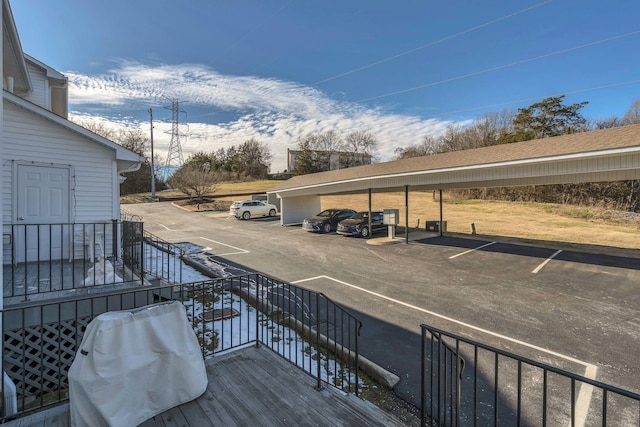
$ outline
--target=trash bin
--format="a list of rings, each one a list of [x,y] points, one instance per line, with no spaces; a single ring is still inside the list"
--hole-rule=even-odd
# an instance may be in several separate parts
[[[440,221],[425,221],[425,225],[426,231],[433,232],[440,232],[440,231],[444,232],[447,231],[447,221],[442,221],[442,230],[440,228]]]

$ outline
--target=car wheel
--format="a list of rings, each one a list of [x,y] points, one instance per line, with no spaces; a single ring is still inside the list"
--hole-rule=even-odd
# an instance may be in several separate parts
[[[244,213],[243,211],[242,218],[245,220],[247,220],[251,218],[251,215],[249,211],[245,211]]]
[[[360,232],[360,237],[365,238],[367,238],[369,235],[369,230],[366,226],[362,228]]]
[[[269,212],[269,217],[274,217],[276,215],[276,211],[275,209],[271,209]]]
[[[323,229],[324,233],[329,233],[331,230],[331,224],[329,223],[327,223],[323,225]]]

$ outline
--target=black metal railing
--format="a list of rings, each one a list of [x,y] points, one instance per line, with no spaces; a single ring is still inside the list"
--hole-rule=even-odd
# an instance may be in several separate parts
[[[18,297],[25,301],[32,295],[99,285],[136,281],[140,280],[122,260],[120,255],[121,245],[121,224],[116,220],[104,222],[47,224],[15,224],[3,226],[3,297]]]
[[[157,278],[169,283],[182,283],[182,274],[183,258],[185,254],[185,250],[180,245],[168,242],[144,230],[143,235],[143,240],[145,244],[143,256],[143,271],[147,278]]]
[[[108,222],[48,224],[27,224],[7,225],[3,226],[3,296],[9,299],[8,304],[29,300],[34,295],[97,286],[125,283],[140,285],[156,280],[162,283],[180,283],[182,279],[182,258],[184,251],[178,246],[167,242],[145,231],[142,222],[113,220]]]
[[[421,417],[422,425],[454,426],[467,425],[479,426],[492,425],[539,426],[579,426],[592,425],[605,426],[640,425],[640,394],[621,389],[572,372],[542,363],[508,352],[426,325],[422,325],[422,374]]]
[[[143,222],[143,221],[142,217],[136,214],[134,214],[121,207],[120,208],[120,220],[124,221],[137,222]]]
[[[187,284],[156,286],[78,297],[56,302],[31,302],[7,308],[2,312],[3,344],[2,370],[11,382],[4,381],[1,390],[5,398],[13,397],[13,404],[4,404],[0,422],[20,415],[42,410],[68,400],[68,372],[89,321],[108,311],[133,309],[162,301],[177,300],[182,302],[206,358],[216,353],[247,345],[261,345],[267,347],[316,378],[318,387],[328,384],[346,391],[358,393],[358,341],[361,325],[360,321],[322,294],[294,286],[259,273]]]

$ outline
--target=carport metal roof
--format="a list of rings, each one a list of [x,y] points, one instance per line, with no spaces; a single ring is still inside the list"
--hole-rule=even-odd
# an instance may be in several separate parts
[[[435,190],[465,188],[552,184],[640,179],[640,124],[561,136],[406,159],[293,177],[267,192],[282,198],[328,194],[395,191],[409,187],[413,190]]]

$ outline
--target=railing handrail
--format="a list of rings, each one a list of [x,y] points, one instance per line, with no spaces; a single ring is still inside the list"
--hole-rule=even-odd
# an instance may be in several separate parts
[[[165,299],[173,299],[183,303],[205,356],[254,343],[266,346],[313,377],[317,377],[319,386],[321,382],[351,391],[355,380],[355,390],[358,395],[358,340],[362,322],[323,294],[275,279],[260,272],[181,284],[162,284],[38,301],[29,301],[4,308],[2,312],[3,336],[12,336],[11,344],[3,341],[3,349],[8,349],[8,359],[2,359],[2,369],[10,372],[20,386],[17,391],[23,402],[18,409],[19,413],[30,413],[51,406],[40,399],[43,391],[31,391],[31,384],[47,384],[42,389],[48,394],[57,389],[55,402],[67,401],[65,380],[71,361],[80,347],[82,325],[107,311],[132,309]],[[44,355],[43,348],[54,341],[58,352],[64,351],[66,363],[56,359],[56,370],[52,372],[47,358],[40,359],[37,366],[28,368],[19,362],[22,352],[16,347],[15,336],[22,337],[23,346],[38,349]],[[220,322],[205,318],[205,311],[213,311],[218,305],[211,302],[220,301],[223,308],[240,310],[240,300],[253,309],[246,311],[247,317],[238,317],[237,338],[233,336],[234,316]],[[54,331],[62,327],[72,340],[58,336],[47,338],[40,331]],[[38,396],[36,407],[25,406],[24,397]],[[318,375],[321,363],[324,369],[335,369],[330,376]],[[257,297],[253,303],[241,295],[243,289]],[[291,334],[297,334],[299,342],[292,354],[293,344],[290,340]],[[255,331],[245,334],[242,325],[252,328],[255,315]],[[225,340],[225,331],[231,325],[231,343]],[[300,305],[290,302],[300,295],[303,299]],[[274,294],[270,291],[274,286],[285,291]],[[317,359],[306,353],[309,350],[317,353]],[[27,344],[27,335],[37,338]],[[302,352],[308,356],[297,359]],[[58,383],[50,379],[59,376]],[[280,299],[285,294],[289,299]],[[316,304],[305,304],[313,300]],[[282,310],[272,312],[271,308]],[[215,337],[208,336],[214,331]],[[0,415],[0,424],[4,418]],[[333,359],[327,358],[330,353]]]
[[[175,243],[171,243],[151,233],[146,230],[143,230],[143,238],[149,239],[155,242],[161,242],[165,247],[173,249],[168,253],[181,257],[185,255],[186,251]]]
[[[527,364],[563,376],[594,386],[598,387],[625,397],[640,401],[640,394],[636,393],[605,383],[550,365],[494,347],[482,343],[462,336],[457,334],[448,332],[441,329],[424,324],[421,324],[421,328],[430,332],[435,332],[445,337],[460,341],[474,346]]]
[[[3,281],[3,296],[13,299],[6,303],[12,305],[22,300],[28,300],[32,295],[45,294],[52,296],[65,291],[121,283],[147,284],[147,279],[157,279],[171,283],[182,283],[182,268],[181,259],[186,251],[177,244],[168,242],[144,230],[143,223],[136,221],[117,220],[92,222],[49,223],[45,224],[5,224],[5,233],[11,233],[11,243],[5,258]],[[159,248],[157,252],[150,247]]]
[[[330,302],[344,312],[349,313],[349,309],[346,308],[341,304],[335,301],[322,292],[318,291],[314,291],[308,290],[321,296]],[[287,281],[278,278],[274,276],[267,275],[262,273],[248,273],[251,274],[258,274],[262,277],[278,282],[284,283],[288,283]],[[242,274],[238,275],[233,275],[227,276],[219,279],[233,279],[245,277],[248,275],[246,274]],[[354,316],[353,317],[358,323],[358,331],[363,327],[363,322]],[[294,285],[299,288],[307,290],[309,289]]]
[[[458,426],[465,420],[473,420],[474,423],[500,425],[506,420],[507,424],[520,425],[523,420],[544,425],[553,417],[553,425],[592,425],[606,425],[612,421],[616,425],[640,422],[640,394],[545,363],[485,344],[467,337],[425,324],[421,324],[422,359],[421,364],[421,425]],[[460,358],[464,356],[469,360],[470,372],[463,375],[453,361],[453,357]],[[600,399],[599,404],[591,405],[592,393],[595,400]],[[627,419],[622,414],[630,414],[633,418]],[[455,344],[449,346],[445,340]]]

